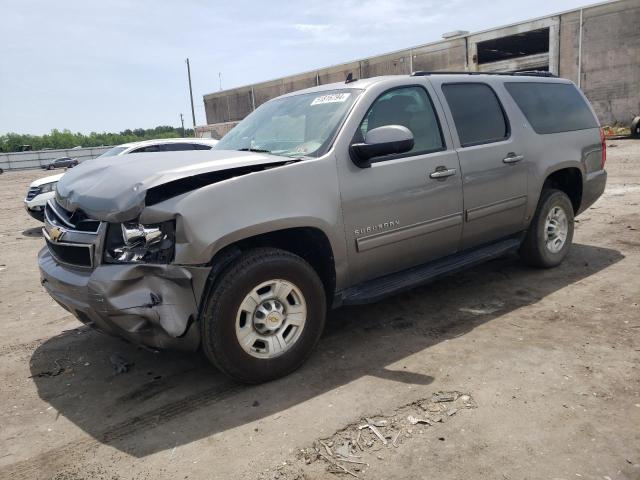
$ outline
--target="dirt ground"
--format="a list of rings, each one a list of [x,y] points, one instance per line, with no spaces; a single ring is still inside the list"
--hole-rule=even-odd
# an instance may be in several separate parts
[[[47,173],[35,171],[0,174],[0,380],[0,479],[321,479],[330,478],[395,479],[640,479],[640,141],[610,141],[606,195],[578,219],[573,249],[562,267],[544,271],[525,268],[516,257],[504,258],[373,305],[340,309],[330,314],[327,331],[309,362],[289,377],[253,388],[232,383],[197,356],[171,352],[153,353],[87,329],[50,299],[40,286],[35,256],[43,244],[37,223],[23,211],[22,200],[31,181]],[[109,357],[117,353],[135,364],[128,373],[115,375]],[[438,391],[456,391],[455,401],[433,402]],[[408,418],[423,415],[432,422],[412,425]]]

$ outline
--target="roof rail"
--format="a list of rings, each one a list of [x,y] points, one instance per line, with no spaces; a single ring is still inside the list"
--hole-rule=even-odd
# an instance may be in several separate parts
[[[416,71],[411,74],[411,76],[419,76],[442,75],[486,75],[509,76],[523,76],[546,77],[558,77],[549,71],[528,71],[506,72],[485,72],[453,71]]]

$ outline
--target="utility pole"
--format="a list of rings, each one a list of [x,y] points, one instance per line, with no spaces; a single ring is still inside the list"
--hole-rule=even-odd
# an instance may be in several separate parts
[[[222,88],[221,77],[221,72],[218,72],[219,80],[219,89],[221,92]]]
[[[185,135],[184,118],[182,113],[180,113],[180,117],[182,128],[182,136],[184,139]]]
[[[193,100],[192,85],[191,80],[190,65],[189,60],[187,57],[186,61],[188,76],[189,89],[191,106],[192,116],[193,125],[194,131],[194,136],[195,134],[196,122],[195,117],[195,113]],[[183,136],[184,134],[184,125],[183,127]]]

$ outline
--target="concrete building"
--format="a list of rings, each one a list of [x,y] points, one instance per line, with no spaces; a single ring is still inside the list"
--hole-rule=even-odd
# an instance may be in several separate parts
[[[602,123],[608,125],[617,123],[628,125],[635,115],[640,115],[640,0],[616,0],[479,32],[453,32],[443,35],[443,40],[355,61],[210,94],[204,96],[207,126],[197,128],[204,135],[219,138],[252,111],[263,103],[282,94],[321,84],[343,81],[349,73],[358,78],[395,74],[409,74],[416,71],[458,71],[491,72],[534,70],[544,70],[572,80],[583,90],[592,103]]]

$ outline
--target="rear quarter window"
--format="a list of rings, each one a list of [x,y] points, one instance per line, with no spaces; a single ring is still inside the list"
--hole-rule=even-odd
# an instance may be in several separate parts
[[[536,133],[541,134],[548,134],[594,128],[598,128],[598,122],[585,100],[574,85],[561,83],[521,82],[505,82],[505,87],[527,119]]]

